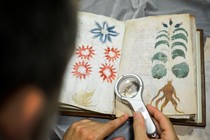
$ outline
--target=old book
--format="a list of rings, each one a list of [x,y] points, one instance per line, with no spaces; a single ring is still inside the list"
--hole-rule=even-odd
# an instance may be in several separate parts
[[[205,92],[204,81],[202,31],[197,31],[194,17],[188,14],[167,15],[148,17],[123,21],[119,21],[110,17],[80,12],[78,16],[78,31],[75,50],[74,54],[71,58],[67,67],[61,92],[60,103],[61,113],[72,115],[79,115],[101,117],[117,117],[126,112],[132,116],[132,109],[120,101],[114,94],[114,86],[118,77],[127,73],[135,73],[143,79],[144,85],[143,97],[145,104],[150,104],[156,107],[169,117],[170,117],[174,124],[205,126],[205,97]]]

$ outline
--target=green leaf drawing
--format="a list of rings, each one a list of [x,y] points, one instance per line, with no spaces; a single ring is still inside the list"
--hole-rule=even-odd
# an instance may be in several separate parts
[[[179,42],[175,42],[172,44],[172,48],[176,46],[183,46],[187,52],[187,46],[182,42],[177,41]]]
[[[159,79],[165,76],[166,76],[167,72],[167,70],[163,64],[155,64],[157,65],[153,66],[151,73],[152,71],[152,77],[155,78]]]
[[[182,63],[174,65],[172,68],[172,71],[175,76],[179,78],[183,78],[187,77],[187,76],[189,72],[189,65],[187,63],[183,62]]]
[[[171,38],[167,37],[169,36],[165,34],[161,34],[157,36],[156,39],[163,37],[164,37],[169,40]]]
[[[169,42],[166,40],[161,40],[155,43],[155,48],[159,46],[159,45],[163,45],[164,44],[168,46],[169,48]]]
[[[172,58],[174,59],[179,56],[185,58],[185,54],[184,51],[181,50],[181,49],[177,49],[173,51],[172,52]]]
[[[156,41],[154,46],[155,50],[158,47],[163,47],[164,50],[168,50],[165,52],[159,51],[154,54],[151,60],[152,62],[157,61],[162,62],[158,64],[154,64],[151,71],[152,77],[155,78],[160,79],[167,75],[169,69],[169,71],[171,70],[175,77],[180,78],[186,78],[189,72],[189,65],[185,62],[179,62],[179,64],[174,64],[176,63],[176,59],[177,57],[181,57],[186,60],[186,54],[185,54],[188,50],[188,35],[189,35],[186,29],[180,26],[184,23],[181,22],[177,23],[173,23],[172,18],[169,18],[169,22],[167,23],[161,22],[161,24],[166,28],[162,28],[157,34],[156,37]],[[167,61],[171,62],[169,63],[171,64],[167,64]],[[171,34],[170,30],[171,31],[173,32]]]
[[[177,28],[172,32],[175,33],[178,31],[184,31],[186,35],[187,36],[188,36],[188,32],[183,28]]]
[[[178,28],[180,27],[182,23],[178,23],[173,27]]]
[[[181,39],[186,40],[184,41],[188,42],[187,36],[185,34],[181,33],[178,33],[176,34],[171,37],[173,39],[171,40]]]
[[[164,63],[168,62],[167,61],[167,55],[161,52],[159,52],[155,54],[152,58],[152,63],[154,60],[158,60],[163,62]]]
[[[162,23],[163,27],[168,28],[168,25],[164,23]]]
[[[164,30],[160,30],[158,33],[158,34],[164,32],[162,33],[167,33],[168,35],[168,31]]]

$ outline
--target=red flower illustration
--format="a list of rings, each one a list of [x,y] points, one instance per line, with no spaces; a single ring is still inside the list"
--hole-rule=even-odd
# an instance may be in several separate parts
[[[86,79],[87,75],[88,77],[92,71],[91,70],[90,64],[87,63],[89,62],[85,62],[84,61],[80,62],[76,62],[73,67],[73,71],[72,72],[75,77],[76,75],[76,78],[85,79]]]
[[[104,65],[103,63],[101,68],[100,66],[100,72],[99,70],[100,76],[101,77],[103,78],[103,81],[107,81],[108,83],[112,83],[112,81],[116,78],[116,74],[115,69],[113,66],[114,65],[109,64],[109,66],[106,62]]]
[[[90,48],[89,46],[85,47],[84,46],[83,44],[82,47],[77,48],[75,53],[79,56],[78,57],[82,58],[83,59],[87,59],[88,60],[94,56],[92,55],[95,55],[94,51],[92,45]]]
[[[113,48],[107,47],[107,49],[105,49],[105,54],[104,52],[106,59],[110,62],[111,61],[115,61],[116,59],[120,57],[120,50],[116,49],[118,48],[111,47]]]

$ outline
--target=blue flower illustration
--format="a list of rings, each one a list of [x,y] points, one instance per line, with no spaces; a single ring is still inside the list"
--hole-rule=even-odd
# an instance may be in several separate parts
[[[118,35],[118,34],[120,34],[115,31],[112,30],[116,27],[115,26],[111,26],[109,27],[107,22],[105,21],[102,26],[97,22],[95,22],[95,25],[98,26],[90,31],[90,32],[96,35],[93,36],[93,38],[98,38],[99,36],[99,40],[103,43],[104,43],[108,40],[110,42],[112,42],[111,37],[111,36],[114,37]]]

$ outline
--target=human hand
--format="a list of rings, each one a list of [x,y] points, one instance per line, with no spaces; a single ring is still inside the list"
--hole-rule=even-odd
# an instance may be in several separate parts
[[[106,123],[102,123],[90,120],[87,120],[87,119],[76,122],[72,124],[66,132],[64,136],[63,140],[102,140],[113,132],[124,123],[125,123],[128,118],[129,118],[128,114],[125,114],[116,119],[108,122]],[[113,140],[120,140],[125,139],[122,137],[118,137],[120,138],[116,138]]]
[[[159,134],[161,139],[164,140],[178,140],[178,138],[170,121],[164,114],[154,107],[150,105],[147,105],[147,108],[151,116],[154,117],[154,122],[156,125],[158,133]],[[134,116],[133,114],[134,120],[133,124],[134,134],[135,140],[149,140],[149,139],[146,133],[146,128],[143,116],[138,112],[134,112]]]

